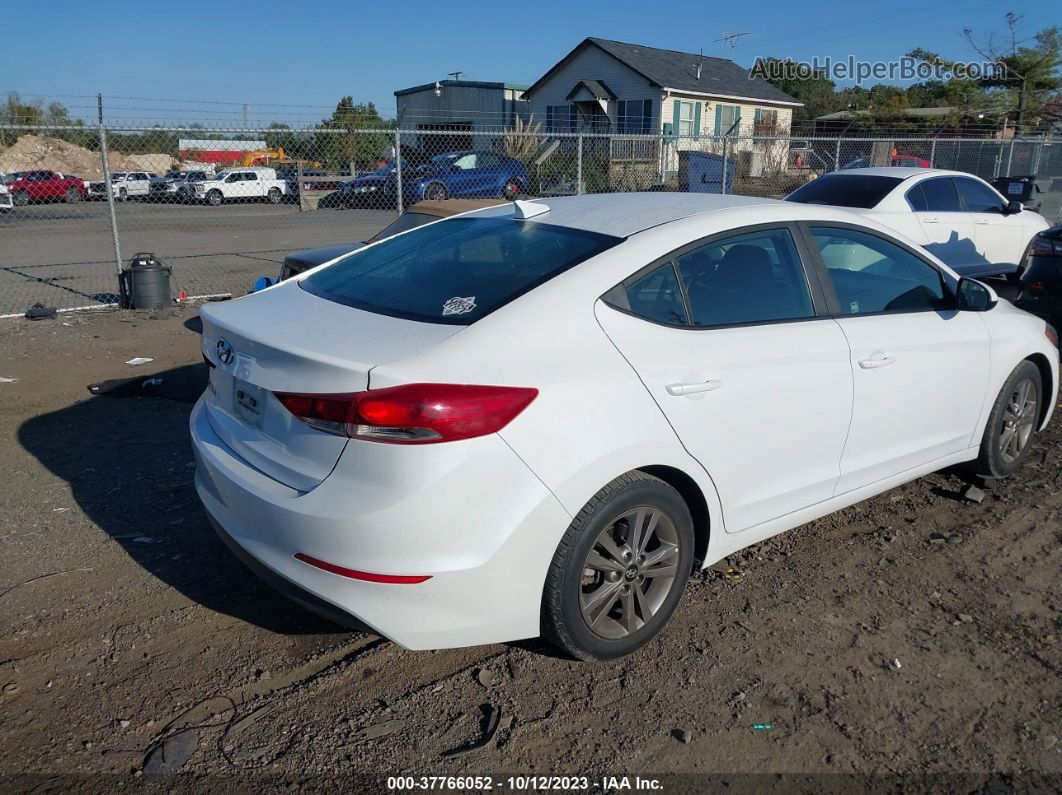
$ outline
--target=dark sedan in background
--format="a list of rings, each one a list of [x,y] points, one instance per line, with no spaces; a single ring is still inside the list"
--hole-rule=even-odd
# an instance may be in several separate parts
[[[420,201],[438,201],[453,198],[499,198],[511,200],[528,191],[529,176],[525,166],[518,160],[495,152],[477,151],[458,151],[438,155],[418,165],[414,160],[402,160],[402,181],[403,205],[407,206]],[[392,160],[375,171],[347,182],[338,190],[322,199],[319,207],[349,207],[388,208],[396,205],[398,169]]]
[[[1020,292],[1014,303],[1020,308],[1045,319],[1057,328],[1062,327],[1062,223],[1043,231],[1034,238],[1025,270],[1020,279]]]

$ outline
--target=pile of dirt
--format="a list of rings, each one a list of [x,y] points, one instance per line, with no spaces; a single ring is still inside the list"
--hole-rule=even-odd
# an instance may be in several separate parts
[[[46,169],[85,179],[102,179],[103,171],[100,153],[67,141],[47,136],[24,135],[0,154],[0,174],[37,169]],[[142,170],[164,172],[173,163],[173,158],[164,154],[148,154],[126,155],[110,152],[110,165],[112,171]]]

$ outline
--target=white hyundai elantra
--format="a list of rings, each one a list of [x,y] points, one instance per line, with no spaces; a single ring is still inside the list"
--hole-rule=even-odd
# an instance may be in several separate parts
[[[388,238],[259,293],[202,309],[204,351],[211,379],[191,418],[198,493],[223,540],[260,575],[298,601],[340,622],[369,628],[410,649],[443,648],[544,636],[577,658],[603,660],[629,653],[649,640],[669,619],[692,571],[768,537],[944,467],[967,462],[987,476],[1014,474],[1052,413],[1058,386],[1057,336],[1045,322],[1016,309],[979,282],[960,278],[922,249],[873,221],[830,207],[729,196],[648,193],[582,196],[503,205],[449,218]]]

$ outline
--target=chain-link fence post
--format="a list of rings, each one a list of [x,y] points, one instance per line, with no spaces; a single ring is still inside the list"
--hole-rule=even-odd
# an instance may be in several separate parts
[[[98,105],[98,124],[104,185],[106,193],[114,254],[117,274],[119,278],[119,293],[121,293],[121,277],[123,266],[118,228],[117,224],[107,144],[107,137],[104,123],[102,93],[97,95]]]
[[[584,192],[583,175],[583,136],[580,132],[577,137],[577,149],[576,172],[576,193],[581,196]]]
[[[936,151],[937,139],[934,134],[931,144],[929,159],[929,164],[931,168],[935,166],[935,155]]]
[[[835,148],[834,165],[834,171],[840,170],[840,162],[841,144],[842,140],[841,137],[838,137]]]
[[[728,188],[728,182],[727,178],[728,174],[729,158],[729,135],[725,135],[723,140],[721,186],[721,194],[727,194]]]
[[[403,211],[403,194],[402,171],[403,164],[402,159],[400,129],[396,127],[394,135],[394,161],[396,165],[395,173],[397,210],[398,215],[401,215]]]

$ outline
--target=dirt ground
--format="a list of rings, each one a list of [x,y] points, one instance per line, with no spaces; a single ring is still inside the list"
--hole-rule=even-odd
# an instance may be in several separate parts
[[[754,547],[693,579],[668,629],[648,648],[611,666],[563,660],[538,641],[440,652],[409,652],[376,637],[345,631],[316,618],[259,583],[214,536],[196,499],[186,417],[203,378],[194,308],[159,313],[96,313],[0,324],[0,378],[0,424],[0,784],[5,791],[150,789],[210,791],[300,789],[387,790],[389,775],[492,776],[495,790],[524,789],[508,775],[586,776],[586,791],[619,790],[625,776],[659,780],[663,791],[853,791],[1030,792],[1062,789],[1062,623],[1062,585],[1062,421],[1053,421],[1020,477],[994,485],[980,504],[959,498],[965,482],[955,473],[938,473]],[[85,386],[105,379],[162,377],[157,397],[92,397]],[[494,723],[500,724],[486,746],[470,749]],[[155,360],[135,368],[124,363],[135,355]]]

